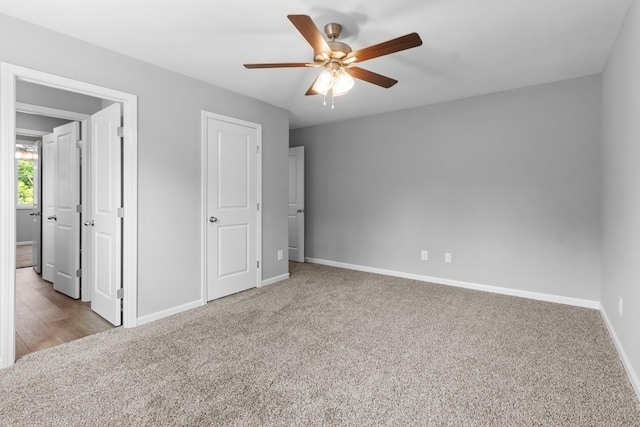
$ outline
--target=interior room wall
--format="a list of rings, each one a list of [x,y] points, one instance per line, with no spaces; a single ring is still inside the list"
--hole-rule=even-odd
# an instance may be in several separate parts
[[[640,398],[640,328],[640,224],[640,197],[638,189],[640,182],[640,61],[640,4],[634,2],[603,73],[603,183],[602,212],[603,267],[601,300],[602,306],[624,355],[637,393]],[[622,298],[622,313],[618,312],[620,300]]]
[[[33,211],[30,209],[16,209],[16,244],[25,243],[33,241],[33,223],[32,218],[29,214]]]
[[[69,111],[79,113],[90,114],[94,114],[102,109],[102,100],[97,98],[92,97],[32,83],[19,80],[16,84],[16,100],[23,103]]]
[[[418,275],[586,300],[596,303],[600,297],[600,76],[590,76],[560,82],[320,126],[291,130],[290,146],[305,146],[306,174],[306,256],[313,258]],[[429,261],[421,261],[421,250],[428,250]],[[444,263],[444,255],[452,253],[452,263]],[[380,102],[384,102],[384,91],[380,91]]]
[[[138,317],[152,315],[200,300],[200,236],[202,222],[206,219],[200,217],[200,115],[203,110],[263,124],[263,247],[262,277],[266,279],[285,275],[289,269],[286,260],[277,261],[277,250],[287,248],[287,201],[288,115],[287,111],[125,56],[0,14],[0,61],[19,65],[138,95]]]
[[[33,114],[21,113],[16,113],[16,128],[40,131],[45,132],[52,132],[54,128],[65,124],[69,122],[69,120],[42,116]]]

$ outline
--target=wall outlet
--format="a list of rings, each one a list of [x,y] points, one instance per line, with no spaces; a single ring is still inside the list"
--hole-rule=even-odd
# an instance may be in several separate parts
[[[447,263],[451,263],[452,261],[452,257],[451,253],[445,253],[445,262]]]
[[[283,259],[283,250],[278,250],[277,255],[277,260],[279,261]]]
[[[623,300],[621,296],[619,296],[618,307],[618,309],[620,317],[622,317],[623,313],[622,308],[623,310]]]
[[[421,260],[426,261],[428,260],[428,251],[426,250],[422,250],[421,253]]]

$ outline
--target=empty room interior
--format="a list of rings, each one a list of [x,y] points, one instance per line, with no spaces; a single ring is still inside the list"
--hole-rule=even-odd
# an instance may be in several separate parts
[[[601,425],[640,426],[640,167],[640,1],[634,0],[351,1],[338,3],[164,1],[158,4],[119,1],[3,2],[0,6],[0,385],[0,425]]]

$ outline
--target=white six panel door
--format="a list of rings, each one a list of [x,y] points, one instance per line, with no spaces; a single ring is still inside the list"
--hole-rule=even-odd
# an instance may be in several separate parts
[[[80,216],[78,211],[80,187],[79,176],[79,149],[77,145],[79,138],[79,122],[72,122],[54,129],[54,134],[56,141],[56,151],[54,181],[55,194],[54,235],[55,260],[53,288],[58,291],[76,299],[80,297],[80,279],[76,272],[80,267]]]
[[[42,145],[42,141],[38,141],[34,144],[37,148],[38,158],[33,161],[33,175],[34,179],[33,192],[33,209],[31,214],[33,217],[32,225],[33,241],[32,252],[33,268],[36,273],[41,273],[41,243],[42,239],[41,235],[42,231],[42,227],[41,178]]]
[[[207,170],[207,288],[208,300],[219,298],[257,286],[258,257],[257,246],[257,202],[257,150],[258,144],[257,129],[206,116]]]
[[[56,145],[56,140],[53,133],[43,136],[42,163],[42,235],[42,278],[52,283],[54,280],[54,237],[55,193],[54,189],[55,171]]]
[[[304,187],[304,147],[289,147],[289,192],[288,215],[288,244],[289,260],[300,262],[304,262],[305,258],[304,249],[305,242]]]
[[[90,233],[89,270],[85,276],[84,284],[91,286],[91,309],[117,327],[121,324],[121,304],[116,292],[122,287],[121,268],[122,238],[122,219],[118,215],[118,209],[122,207],[122,172],[121,163],[122,141],[117,132],[121,119],[121,105],[116,103],[91,116],[90,157],[90,197],[89,217],[85,221],[84,229]]]

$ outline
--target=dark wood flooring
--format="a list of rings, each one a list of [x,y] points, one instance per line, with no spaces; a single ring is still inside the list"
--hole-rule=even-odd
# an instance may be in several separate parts
[[[43,280],[31,267],[16,269],[16,359],[32,352],[64,343],[89,335],[113,328],[111,324],[91,310],[90,303],[72,299],[54,290],[51,283]]]

